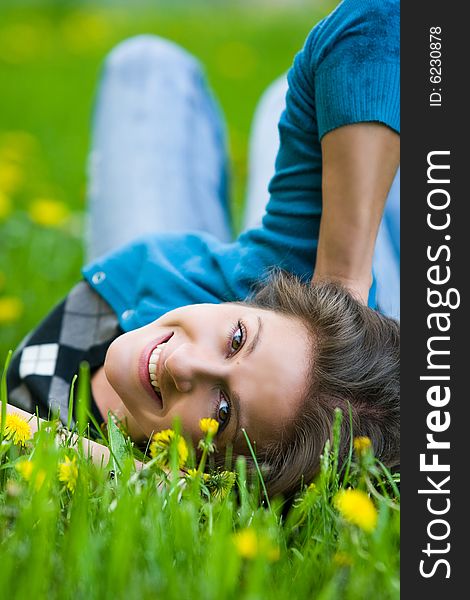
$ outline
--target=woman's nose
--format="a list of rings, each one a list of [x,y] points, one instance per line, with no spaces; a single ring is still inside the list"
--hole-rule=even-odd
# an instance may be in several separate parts
[[[192,344],[188,343],[182,343],[165,359],[164,367],[173,381],[177,390],[183,393],[191,392],[197,383],[215,379],[219,379],[224,376],[226,370],[219,360],[211,356],[206,352]]]

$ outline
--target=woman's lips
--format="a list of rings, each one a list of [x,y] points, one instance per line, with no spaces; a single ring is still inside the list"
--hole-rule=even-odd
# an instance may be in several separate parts
[[[144,348],[140,356],[138,366],[138,372],[140,383],[160,409],[163,409],[163,403],[161,398],[157,394],[155,390],[150,383],[148,365],[150,357],[153,351],[158,345],[166,342],[173,336],[173,332],[170,332],[155,339]]]

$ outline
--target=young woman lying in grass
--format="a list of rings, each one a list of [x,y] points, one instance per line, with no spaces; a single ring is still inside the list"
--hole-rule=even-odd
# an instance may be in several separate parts
[[[199,419],[212,416],[219,424],[216,442],[219,453],[231,445],[236,454],[248,454],[242,429],[254,443],[271,494],[287,493],[315,476],[324,444],[330,437],[335,407],[344,410],[341,456],[346,454],[351,436],[370,436],[376,456],[388,466],[397,465],[399,452],[398,417],[399,333],[396,322],[377,312],[398,315],[398,288],[393,286],[398,266],[396,196],[387,197],[399,160],[399,3],[394,0],[363,2],[347,0],[313,29],[289,74],[285,109],[279,121],[280,145],[266,209],[234,242],[230,242],[226,190],[226,156],[220,117],[204,82],[199,64],[176,45],[147,35],[122,43],[108,58],[98,100],[91,157],[89,255],[94,260],[83,269],[84,278],[17,350],[8,377],[10,402],[32,413],[37,405],[42,416],[58,408],[63,419],[67,416],[70,384],[83,359],[91,365],[92,411],[99,422],[106,421],[109,409],[124,421],[133,440],[141,443],[179,417],[186,436],[197,439]],[[291,275],[279,273],[265,282],[275,266]]]
[[[200,437],[199,421],[208,416],[220,424],[215,440],[222,462],[226,446],[231,446],[236,454],[250,455],[242,429],[246,431],[255,447],[257,458],[263,467],[267,488],[273,493],[294,491],[300,481],[310,482],[318,471],[320,454],[331,435],[335,408],[341,408],[345,415],[339,455],[344,459],[349,452],[351,411],[353,435],[370,437],[377,458],[390,467],[399,462],[399,328],[396,322],[365,306],[335,283],[305,284],[286,274],[278,273],[248,302],[192,305],[173,310],[148,325],[119,336],[109,346],[103,366],[93,373],[92,384],[93,397],[104,420],[109,409],[125,424],[132,440],[144,444],[155,432],[172,427],[174,417],[179,417],[184,432],[196,444]],[[98,461],[102,452],[98,447]]]

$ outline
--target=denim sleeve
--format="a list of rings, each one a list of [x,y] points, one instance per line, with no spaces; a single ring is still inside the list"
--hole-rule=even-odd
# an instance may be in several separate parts
[[[238,241],[243,247],[250,246],[254,256],[267,256],[266,245],[275,250],[269,258],[271,265],[278,265],[306,278],[312,274],[315,262],[322,208],[322,165],[321,138],[327,131],[343,125],[365,121],[380,121],[399,132],[399,100],[400,96],[399,63],[399,2],[395,0],[346,0],[312,30],[288,74],[289,87],[286,99],[286,108],[279,121],[280,147],[276,160],[275,173],[269,185],[270,196],[261,230],[250,231]]]
[[[308,64],[307,72],[314,75],[315,101],[320,140],[329,130],[348,124],[369,121],[381,122],[396,131],[400,132],[400,3],[396,0],[344,0],[329,18],[313,31],[306,45],[306,52]]]

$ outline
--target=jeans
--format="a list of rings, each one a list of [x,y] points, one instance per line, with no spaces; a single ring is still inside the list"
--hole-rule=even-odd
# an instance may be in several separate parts
[[[143,35],[121,42],[108,56],[105,62],[96,102],[93,124],[92,147],[89,158],[88,211],[86,233],[86,253],[88,262],[146,233],[197,230],[209,232],[223,241],[229,241],[233,238],[228,193],[228,158],[224,122],[218,106],[208,87],[201,65],[195,58],[174,43],[149,35]],[[260,223],[268,198],[268,183],[274,172],[274,164],[279,142],[277,123],[285,105],[286,77],[282,76],[271,85],[263,95],[256,110],[250,139],[247,195],[243,228],[247,229]],[[389,194],[376,245],[373,267],[378,308],[385,314],[399,318],[399,176],[398,172]]]

